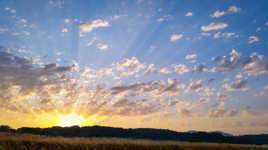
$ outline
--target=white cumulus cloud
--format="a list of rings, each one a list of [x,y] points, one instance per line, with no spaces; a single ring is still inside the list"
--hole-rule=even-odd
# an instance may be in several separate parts
[[[170,37],[170,41],[174,42],[175,41],[181,39],[183,36],[183,34],[174,34]]]
[[[203,31],[207,31],[216,30],[223,29],[229,26],[227,25],[229,24],[226,24],[222,22],[219,22],[215,23],[213,22],[211,23],[207,26],[201,26],[201,30]]]
[[[79,27],[81,31],[82,32],[86,32],[84,33],[89,32],[90,32],[95,29],[102,27],[106,27],[111,26],[108,24],[110,23],[104,20],[98,19],[96,20],[95,20],[91,22],[87,22],[81,23],[80,22]]]

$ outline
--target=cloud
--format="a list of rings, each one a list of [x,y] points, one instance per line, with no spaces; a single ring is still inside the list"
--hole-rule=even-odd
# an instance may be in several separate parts
[[[162,18],[158,18],[157,20],[158,22],[162,22],[166,19]]]
[[[117,70],[121,72],[122,72],[121,76],[127,76],[132,75],[144,69],[145,69],[146,65],[141,63],[140,62],[136,57],[132,57],[131,59],[127,58],[115,64],[113,65],[115,65]]]
[[[248,39],[248,44],[251,44],[259,41],[259,38],[255,36],[249,36]]]
[[[95,20],[91,22],[84,22],[79,24],[79,29],[80,27],[81,32],[86,32],[84,33],[90,32],[95,29],[103,27],[107,27],[111,26],[108,24],[110,23],[104,20],[98,19],[96,20]]]
[[[167,74],[165,75],[172,73],[165,67],[164,67],[157,69],[157,71],[155,72],[162,74]]]
[[[218,10],[215,12],[211,15],[209,15],[213,18],[218,18],[224,15],[226,13],[223,11],[218,11]]]
[[[189,72],[189,70],[186,65],[182,64],[174,64],[172,65],[174,68],[174,72],[175,72],[180,75],[185,74],[183,73]]]
[[[64,33],[68,32],[68,29],[67,28],[63,28],[62,31]]]
[[[0,33],[7,32],[8,32],[8,28],[0,28]]]
[[[208,71],[207,67],[203,64],[202,64],[199,63],[195,65],[193,70],[192,71],[193,73],[197,73],[208,72]]]
[[[234,117],[238,115],[239,113],[239,111],[232,109],[233,110],[228,110],[217,108],[215,109],[208,110],[210,111],[208,113],[209,117],[214,118],[230,117]]]
[[[187,16],[193,16],[193,13],[192,12],[188,12],[184,15]]]
[[[234,82],[229,85],[230,84],[225,84],[222,86],[225,90],[230,91],[245,91],[249,89],[245,87],[247,86],[246,85],[248,81],[246,80],[238,80]]]
[[[36,96],[41,97],[49,97],[49,95],[58,92],[61,88],[62,85],[66,83],[68,79],[67,80],[66,74],[72,70],[72,66],[60,66],[53,63],[47,64],[40,66],[38,64],[34,64],[32,60],[25,57],[20,57],[8,52],[4,51],[4,48],[1,48],[0,53],[0,79],[1,83],[0,90],[0,100],[3,102],[0,107],[9,108],[16,108],[18,104],[22,101],[21,109],[16,111],[22,111],[24,106],[26,107],[31,100]],[[49,89],[54,89],[50,92],[48,92]]]
[[[231,6],[227,9],[229,10],[224,11],[220,11],[218,10],[209,16],[211,16],[213,18],[219,18],[223,16],[223,15],[237,13],[240,11],[240,8],[239,8],[235,6]]]
[[[190,59],[196,58],[198,56],[195,54],[189,54],[185,56],[185,59],[189,60]]]
[[[266,22],[265,25],[268,26],[268,22]]]
[[[68,18],[65,18],[64,21],[67,25],[68,24],[72,21]]]
[[[266,61],[264,61],[263,56],[259,55],[255,54],[257,53],[253,53],[248,57],[242,57],[238,52],[233,49],[231,53],[229,55],[225,56],[220,56],[212,58],[212,60],[216,65],[218,71],[223,72],[230,72],[234,70],[238,70],[240,69],[249,74],[250,75],[256,75],[261,74],[268,73],[268,62]]]
[[[211,23],[207,26],[201,26],[201,30],[206,32],[207,31],[216,30],[223,29],[229,26],[227,25],[229,24],[221,23],[223,22],[219,22],[215,23],[213,22]]]
[[[228,38],[233,37],[237,37],[239,36],[232,32],[220,33],[222,32],[218,32],[216,33],[215,33],[213,37],[216,39],[221,38]]]
[[[240,8],[239,8],[235,6],[230,6],[227,11],[227,12],[231,13],[235,13],[239,12]]]
[[[196,92],[200,91],[203,87],[202,82],[202,80],[198,80],[196,81],[191,81],[186,91],[187,92],[192,91],[196,91]]]
[[[264,86],[264,89],[267,90],[268,90],[268,85]]]
[[[181,39],[183,36],[183,34],[174,34],[170,37],[170,41],[174,42],[175,41]]]
[[[154,72],[155,71],[154,64],[150,64],[146,70],[143,74],[143,75],[147,75]]]
[[[97,48],[101,51],[106,51],[104,50],[108,49],[109,46],[106,44],[101,44],[101,43],[97,45]]]
[[[97,39],[96,37],[93,37],[92,40],[87,43],[87,46],[91,46]]]

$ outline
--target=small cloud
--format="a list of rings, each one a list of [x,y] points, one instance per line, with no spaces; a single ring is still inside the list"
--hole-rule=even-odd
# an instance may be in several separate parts
[[[227,11],[227,12],[232,13],[236,13],[241,9],[235,6],[230,6]]]
[[[183,73],[189,72],[189,70],[186,65],[182,64],[177,64],[179,65],[174,64],[172,65],[174,68],[174,72],[175,72],[180,75],[185,74]]]
[[[224,84],[223,87],[225,90],[230,91],[245,91],[249,89],[245,87],[248,81],[246,80],[238,80],[234,82],[229,85],[230,84]]]
[[[224,11],[220,11],[218,10],[211,15],[209,15],[213,18],[218,18],[224,15],[229,14],[238,13],[240,9],[241,8],[239,8],[235,6],[231,6],[227,9],[229,10]]]
[[[196,58],[198,56],[195,54],[189,54],[185,56],[185,59],[189,60],[190,59]]]
[[[94,37],[93,38],[93,39],[87,43],[87,46],[91,46],[96,40],[98,38]]]
[[[100,51],[105,51],[108,47],[108,45],[104,44],[98,44],[97,47]]]
[[[165,74],[166,75],[172,73],[165,67],[157,69],[157,71],[156,72],[161,74]]]
[[[223,11],[218,11],[218,10],[215,12],[211,15],[209,15],[213,18],[218,18],[224,15],[226,13]]]
[[[252,44],[252,43],[260,41],[258,40],[260,39],[256,36],[249,36],[248,39],[248,44]]]
[[[170,41],[174,42],[175,41],[181,39],[183,36],[183,34],[174,34],[170,37]]]
[[[8,32],[8,28],[0,28],[0,33],[7,32]]]
[[[82,32],[86,32],[84,33],[90,32],[95,29],[102,27],[106,27],[111,26],[108,24],[110,23],[104,20],[98,19],[96,20],[95,20],[91,22],[87,22],[81,23],[80,22],[79,27],[81,31]]]
[[[157,21],[159,22],[163,22],[164,20],[164,18],[158,18]]]
[[[268,85],[264,86],[264,89],[267,90],[268,90]]]
[[[27,23],[27,20],[23,18],[18,21],[22,23]]]
[[[189,85],[187,90],[186,91],[186,92],[190,91],[194,91],[198,92],[199,91],[203,88],[202,81],[203,80],[198,80],[196,81],[192,81]]]
[[[147,75],[154,72],[155,71],[154,64],[150,64],[146,70],[143,74],[143,75]]]
[[[193,71],[191,72],[196,73],[208,72],[208,71],[207,67],[203,64],[202,64],[199,63],[195,65]]]
[[[239,36],[232,32],[220,33],[222,32],[218,32],[216,33],[215,33],[213,37],[216,39],[221,38],[228,38],[233,37],[237,37]]]
[[[64,22],[67,24],[71,23],[70,22],[70,20],[71,19],[68,18],[64,19]]]
[[[213,22],[211,23],[207,26],[201,26],[201,30],[206,32],[207,31],[216,30],[223,29],[229,26],[227,25],[229,24],[221,23],[223,22],[219,22],[215,23]]]
[[[64,33],[68,32],[68,29],[67,28],[63,28],[62,31]]]
[[[191,12],[187,12],[185,16],[193,16],[193,13]]]
[[[268,26],[268,22],[266,22],[265,25]]]

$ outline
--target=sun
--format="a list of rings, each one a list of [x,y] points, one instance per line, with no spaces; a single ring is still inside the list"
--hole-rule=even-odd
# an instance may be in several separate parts
[[[59,115],[58,120],[58,126],[64,127],[77,126],[82,126],[85,122],[86,121],[83,116],[75,114],[76,113],[70,113],[72,114],[64,115]]]

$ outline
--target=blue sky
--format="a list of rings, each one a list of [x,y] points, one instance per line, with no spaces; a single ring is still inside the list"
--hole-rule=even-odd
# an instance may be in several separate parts
[[[96,124],[126,127],[142,127],[165,128],[181,131],[194,130],[220,130],[237,134],[268,132],[268,114],[267,110],[268,102],[268,59],[268,2],[264,0],[255,1],[245,0],[223,0],[219,1],[205,0],[157,0],[117,1],[53,0],[43,1],[39,0],[15,1],[1,0],[0,5],[0,63],[0,90],[0,97],[4,102],[0,107],[0,111],[8,117],[14,119],[0,118],[0,123],[16,127],[25,126],[47,126],[56,124],[47,122],[42,115],[65,114],[77,113],[85,118],[95,118],[89,125]],[[21,123],[15,118],[18,114],[28,119]],[[169,119],[166,123],[160,122],[164,117]]]

